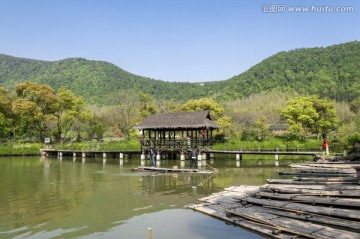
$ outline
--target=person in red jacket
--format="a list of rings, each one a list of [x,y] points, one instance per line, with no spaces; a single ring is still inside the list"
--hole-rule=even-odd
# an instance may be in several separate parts
[[[322,147],[323,149],[323,153],[324,151],[327,155],[328,153],[328,142],[326,138],[327,137],[324,137]]]

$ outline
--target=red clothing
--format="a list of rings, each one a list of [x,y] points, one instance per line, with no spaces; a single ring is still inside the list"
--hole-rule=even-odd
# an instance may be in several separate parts
[[[328,146],[328,143],[326,139],[324,139],[323,142],[322,147],[325,148]]]

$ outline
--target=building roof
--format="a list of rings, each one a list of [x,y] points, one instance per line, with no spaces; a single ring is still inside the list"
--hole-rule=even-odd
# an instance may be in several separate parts
[[[164,113],[160,114],[150,115],[142,122],[138,125],[133,128],[135,129],[144,130],[155,129],[159,130],[160,129],[204,129],[202,128],[211,129],[217,129],[222,128],[215,123],[210,115],[210,111],[199,111],[197,112],[184,112]]]

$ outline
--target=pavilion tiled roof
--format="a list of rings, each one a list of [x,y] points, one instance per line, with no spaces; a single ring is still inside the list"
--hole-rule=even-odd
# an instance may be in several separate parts
[[[210,111],[206,111],[190,112],[183,112],[165,113],[150,115],[142,122],[138,125],[133,128],[136,129],[143,130],[156,129],[156,130],[163,129],[218,129],[222,127],[215,123],[210,115]]]

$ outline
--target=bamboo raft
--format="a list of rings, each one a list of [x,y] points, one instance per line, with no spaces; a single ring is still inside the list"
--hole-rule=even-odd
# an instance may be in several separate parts
[[[215,172],[213,171],[207,170],[189,169],[180,169],[176,167],[172,168],[168,168],[150,167],[137,167],[139,168],[135,168],[131,169],[131,171],[136,172],[146,172],[165,173],[193,173],[208,174],[212,174]]]
[[[288,175],[307,176],[313,176],[320,177],[324,176],[335,177],[342,177],[355,176],[356,174],[356,170],[352,168],[353,169],[340,169],[334,170],[333,168],[329,168],[315,169],[310,168],[308,169],[299,169],[295,171],[280,171],[279,174],[282,175]]]
[[[275,238],[360,238],[360,187],[358,178],[349,176],[344,178],[328,176],[330,177],[301,178],[297,177],[292,179],[268,179],[268,184],[261,186],[245,186],[231,187],[222,192],[213,194],[207,197],[200,199],[201,203],[190,207],[195,210],[213,216],[256,232],[265,236]],[[332,166],[330,170],[335,170]]]

